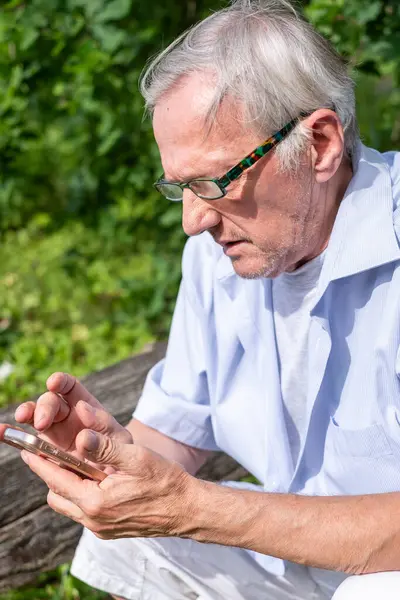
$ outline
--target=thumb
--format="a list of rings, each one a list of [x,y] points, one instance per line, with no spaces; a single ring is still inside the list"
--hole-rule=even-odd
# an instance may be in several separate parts
[[[114,437],[119,441],[123,443],[132,443],[132,437],[126,428],[119,424],[113,416],[107,411],[102,408],[95,407],[82,400],[76,404],[75,409],[82,423],[86,429],[90,429],[102,434]]]
[[[86,429],[80,432],[76,439],[76,445],[79,452],[88,459],[93,462],[104,465],[109,465],[115,467],[119,470],[124,471],[129,471],[133,461],[136,450],[134,445],[121,443],[110,437],[91,430]]]

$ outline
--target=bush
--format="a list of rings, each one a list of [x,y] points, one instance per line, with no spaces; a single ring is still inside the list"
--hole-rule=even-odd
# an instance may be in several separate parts
[[[161,169],[149,122],[143,122],[143,103],[138,91],[138,76],[146,60],[163,43],[196,18],[195,11],[170,0],[163,3],[144,3],[137,0],[34,0],[29,3],[7,2],[0,13],[0,279],[3,291],[0,301],[0,364],[5,360],[15,366],[15,371],[5,381],[0,392],[0,404],[23,399],[42,389],[46,377],[55,369],[70,370],[79,375],[117,361],[138,350],[147,340],[166,336],[180,275],[180,256],[185,237],[180,229],[180,206],[170,205],[151,188]],[[208,3],[197,3],[198,15]]]
[[[372,0],[367,3],[363,0],[311,0],[305,8],[306,15],[322,34],[329,38],[338,50],[349,62],[357,83],[357,105],[361,136],[364,142],[382,151],[398,148],[400,141],[400,5],[397,0]]]
[[[0,362],[9,361],[16,370],[1,384],[0,405],[22,400],[43,389],[45,379],[52,371],[62,369],[81,375],[117,361],[140,349],[146,341],[166,337],[180,275],[180,254],[185,239],[180,227],[180,207],[165,202],[151,187],[161,169],[149,122],[142,119],[143,103],[137,88],[138,75],[148,57],[211,7],[219,8],[220,2],[207,0],[179,3],[171,1],[144,3],[139,0],[33,0],[25,3],[13,0],[3,4],[0,14],[0,278],[3,287],[0,299]],[[305,3],[306,15],[357,68],[360,126],[364,141],[383,150],[400,142],[400,6],[397,1],[313,0]]]

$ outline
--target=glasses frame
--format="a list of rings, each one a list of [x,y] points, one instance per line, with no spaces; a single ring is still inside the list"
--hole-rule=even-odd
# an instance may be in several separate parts
[[[167,198],[171,201],[183,201],[183,189],[189,189],[197,196],[206,200],[216,200],[225,196],[227,192],[226,189],[230,183],[238,179],[246,170],[252,166],[268,153],[292,131],[299,122],[300,118],[305,118],[312,113],[301,113],[300,116],[292,120],[256,148],[220,178],[197,178],[185,183],[178,182],[174,182],[163,179],[163,175],[153,186],[165,197],[159,188],[165,185],[173,185],[182,189],[182,198],[173,199]],[[207,181],[212,182],[217,185],[221,194],[212,198],[197,193],[191,186],[191,184],[198,181]]]

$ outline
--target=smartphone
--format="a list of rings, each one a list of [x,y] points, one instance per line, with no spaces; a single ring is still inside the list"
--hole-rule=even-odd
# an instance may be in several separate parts
[[[61,450],[47,441],[45,441],[33,434],[28,433],[20,428],[9,427],[4,431],[3,441],[7,444],[15,447],[21,450],[23,449],[47,459],[72,472],[84,478],[100,482],[104,480],[107,476],[104,472],[92,466],[84,459],[80,460],[76,457]]]

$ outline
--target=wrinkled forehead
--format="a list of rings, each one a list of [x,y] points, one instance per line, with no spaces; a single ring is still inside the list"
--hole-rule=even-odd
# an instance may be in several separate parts
[[[159,100],[154,110],[153,127],[155,136],[160,152],[165,174],[168,179],[185,181],[193,177],[209,175],[225,165],[231,165],[234,160],[251,150],[251,144],[255,137],[253,133],[246,129],[240,121],[240,107],[231,100],[224,101],[218,111],[216,118],[211,124],[205,120],[213,95],[212,79],[204,74],[196,73],[183,79]]]

